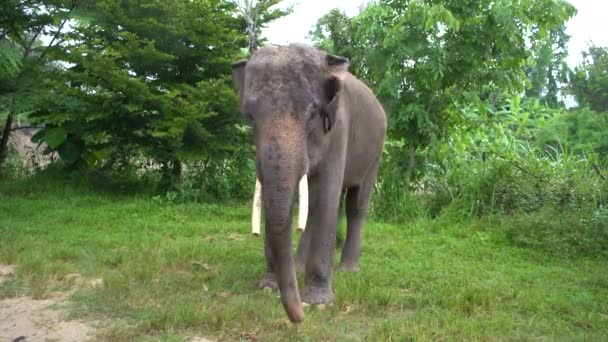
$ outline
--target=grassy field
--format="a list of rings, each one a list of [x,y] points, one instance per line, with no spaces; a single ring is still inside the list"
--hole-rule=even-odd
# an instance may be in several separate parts
[[[371,222],[366,226],[361,271],[355,274],[336,273],[334,280],[335,304],[322,311],[308,308],[305,323],[296,326],[288,323],[279,299],[275,295],[258,291],[257,283],[264,269],[262,239],[249,236],[250,212],[248,205],[187,204],[183,205],[164,204],[147,196],[119,195],[91,190],[65,182],[34,180],[0,184],[0,263],[16,265],[16,277],[0,286],[0,298],[24,295],[43,298],[53,291],[76,289],[69,302],[69,314],[93,322],[100,340],[149,340],[180,341],[194,335],[223,340],[301,341],[502,340],[580,340],[599,341],[608,339],[608,260],[598,258],[560,259],[538,250],[517,248],[508,242],[503,232],[507,221],[498,218],[467,222],[453,222],[446,218],[435,220],[422,219],[397,225]],[[103,286],[87,286],[75,280],[75,272],[86,280],[103,279]]]

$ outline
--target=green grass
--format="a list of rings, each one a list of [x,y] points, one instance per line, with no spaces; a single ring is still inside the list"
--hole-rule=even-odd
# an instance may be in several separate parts
[[[249,236],[250,212],[248,205],[164,204],[144,196],[112,195],[64,182],[35,179],[0,184],[0,262],[17,265],[16,277],[0,286],[0,298],[27,294],[41,299],[53,291],[76,288],[69,305],[72,316],[89,320],[99,326],[99,340],[150,340],[179,341],[193,335],[229,340],[302,341],[501,340],[583,340],[596,341],[608,339],[608,261],[604,258],[561,259],[532,248],[520,248],[509,243],[504,227],[509,221],[498,218],[454,223],[447,218],[435,220],[422,219],[397,225],[369,222],[366,227],[361,272],[354,274],[336,273],[334,279],[335,305],[323,311],[307,310],[305,322],[297,326],[288,323],[279,299],[256,288],[264,268],[263,239]],[[80,273],[85,280],[103,278],[103,287],[77,285],[70,273]]]

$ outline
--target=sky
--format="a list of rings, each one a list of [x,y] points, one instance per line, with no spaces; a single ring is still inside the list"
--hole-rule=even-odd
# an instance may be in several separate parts
[[[278,44],[286,44],[292,42],[309,42],[306,37],[319,18],[335,7],[345,11],[348,16],[357,15],[360,6],[368,2],[368,0],[284,0],[282,6],[294,5],[294,13],[272,23],[262,34],[269,39],[269,43]],[[571,68],[582,62],[581,52],[587,49],[591,41],[598,46],[608,46],[608,27],[606,15],[608,11],[608,0],[570,0],[568,1],[578,9],[577,15],[568,22],[566,31],[571,37],[569,43],[569,56],[566,60]]]

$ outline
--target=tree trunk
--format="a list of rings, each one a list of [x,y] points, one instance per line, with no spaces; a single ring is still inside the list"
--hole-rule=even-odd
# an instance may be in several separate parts
[[[253,0],[245,0],[242,11],[246,24],[246,28],[248,36],[248,50],[251,55],[257,48],[257,8]]]
[[[9,112],[3,129],[2,136],[0,140],[0,175],[2,174],[2,170],[3,166],[8,154],[8,144],[13,118],[13,114]]]
[[[174,158],[172,162],[172,169],[171,171],[173,179],[176,182],[180,180],[181,179],[182,171],[182,164],[179,158]]]
[[[414,144],[410,143],[408,147],[408,166],[406,176],[407,184],[408,188],[411,184],[413,173],[416,166],[416,158],[415,160],[416,152],[416,147]]]

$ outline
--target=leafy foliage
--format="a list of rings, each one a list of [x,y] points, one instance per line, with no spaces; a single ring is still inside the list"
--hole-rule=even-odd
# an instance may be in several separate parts
[[[561,113],[557,115],[538,131],[536,138],[538,146],[545,146],[554,150],[560,151],[565,150],[569,153],[579,155],[589,154],[604,157],[608,155],[608,137],[605,133],[608,129],[608,112],[598,113],[587,108],[583,108]]]
[[[356,55],[355,48],[355,35],[353,21],[344,13],[337,9],[333,9],[318,20],[313,30],[309,31],[309,37],[317,47],[334,54],[349,58],[351,62],[355,62],[354,66],[357,65],[354,59]],[[353,70],[352,72],[357,75],[357,72]]]
[[[149,158],[162,167],[164,187],[170,187],[179,177],[184,161],[208,163],[212,160],[222,160],[231,153],[244,153],[249,156],[248,131],[240,123],[236,108],[236,99],[230,78],[231,62],[243,57],[243,50],[247,45],[244,19],[239,14],[237,3],[231,0],[162,2],[152,1],[127,2],[115,0],[98,1],[15,1],[1,11],[3,41],[0,47],[0,55],[19,58],[3,59],[0,65],[1,77],[12,77],[11,82],[2,82],[0,94],[3,98],[1,112],[24,113],[32,124],[44,126],[33,139],[37,142],[45,142],[50,149],[58,152],[63,163],[72,166],[94,166],[106,169],[133,161],[141,157]],[[279,0],[257,1],[258,29],[266,27],[269,22],[290,12],[276,8]],[[52,41],[47,46],[41,46],[38,39],[43,35]]]
[[[374,217],[399,222],[423,216],[459,222],[477,217],[500,217],[508,240],[518,246],[542,249],[553,255],[574,257],[584,255],[606,255],[605,247],[608,242],[608,211],[606,170],[608,162],[603,151],[606,145],[604,135],[605,123],[597,122],[598,113],[587,110],[570,112],[547,107],[537,100],[522,101],[516,96],[493,109],[493,105],[480,102],[473,105],[461,104],[463,123],[455,127],[455,135],[422,151],[427,162],[414,192],[408,191],[401,178],[395,176],[399,159],[394,157],[393,143],[389,143],[380,174],[372,207]]]
[[[0,11],[0,117],[4,122],[0,139],[0,172],[7,158],[9,137],[15,121],[38,108],[38,98],[47,91],[41,84],[45,74],[54,67],[49,61],[46,54],[48,50],[56,46],[58,38],[68,19],[77,5],[77,1],[35,1],[27,2],[10,0]],[[44,33],[53,37],[46,47],[40,43],[40,38]]]
[[[4,82],[9,81],[19,74],[22,66],[22,62],[18,54],[8,41],[2,41],[0,44],[0,80]]]
[[[532,98],[537,98],[545,102],[552,108],[563,107],[562,99],[564,94],[560,90],[567,81],[569,69],[565,60],[568,55],[567,46],[570,37],[565,32],[565,26],[560,26],[549,30],[549,34],[544,38],[536,42],[532,49],[531,64],[526,68],[530,84],[526,91],[526,96]]]
[[[231,63],[245,42],[241,32],[241,21],[233,16],[234,6],[231,2],[179,1],[171,4],[145,1],[136,4],[117,1],[100,1],[86,9],[91,13],[90,21],[79,21],[68,35],[64,48],[52,52],[54,59],[70,66],[65,71],[57,72],[49,85],[52,90],[41,101],[41,109],[31,116],[35,122],[46,123],[47,127],[41,134],[41,138],[63,153],[62,158],[69,163],[81,161],[92,164],[103,157],[112,160],[128,157],[131,153],[142,152],[160,163],[175,162],[186,157],[208,158],[233,146],[239,137],[235,125],[235,98],[227,77]]]
[[[472,97],[486,97],[500,89],[509,92],[522,91],[525,78],[524,66],[532,54],[525,44],[545,39],[549,30],[559,28],[574,12],[574,8],[561,0],[511,2],[483,0],[453,1],[380,0],[371,3],[358,15],[350,20],[334,11],[320,20],[313,35],[317,43],[323,46],[332,46],[344,52],[343,45],[352,45],[355,72],[374,87],[387,106],[390,116],[389,132],[392,139],[402,142],[410,150],[403,155],[409,155],[408,174],[413,174],[416,161],[415,151],[443,138],[461,119],[454,105]],[[333,29],[346,26],[350,29]]]
[[[582,65],[574,69],[570,74],[570,90],[578,102],[582,106],[588,106],[592,109],[599,112],[608,111],[608,48],[591,46],[588,52],[583,53],[584,59]]]

